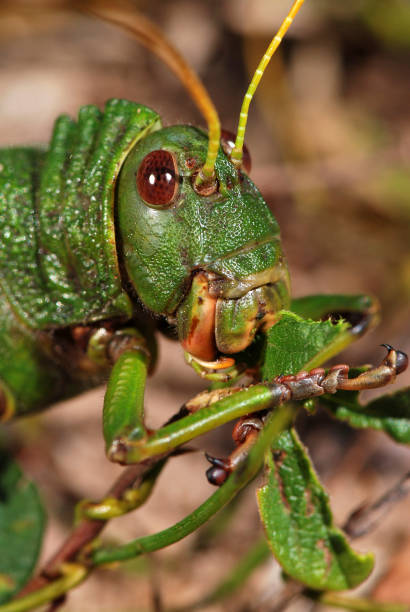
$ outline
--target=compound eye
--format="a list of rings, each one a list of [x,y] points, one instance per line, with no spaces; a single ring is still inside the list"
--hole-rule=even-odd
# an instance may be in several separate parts
[[[221,144],[222,148],[226,155],[230,158],[231,153],[235,145],[236,135],[235,135],[229,131],[223,129],[221,132]],[[242,164],[243,169],[248,175],[251,170],[251,157],[248,148],[244,143],[243,147]]]
[[[170,205],[177,195],[179,182],[178,169],[174,155],[165,150],[155,150],[145,156],[141,163],[137,173],[136,182],[139,194],[144,201],[148,204],[164,207]]]

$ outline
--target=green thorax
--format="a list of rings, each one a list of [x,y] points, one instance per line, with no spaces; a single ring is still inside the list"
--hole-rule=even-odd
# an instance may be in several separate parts
[[[0,284],[15,313],[30,327],[40,329],[63,326],[120,316],[131,316],[130,300],[122,288],[116,248],[114,217],[115,182],[125,157],[136,142],[149,132],[160,127],[159,116],[147,107],[122,100],[110,100],[102,113],[94,106],[83,106],[76,123],[65,115],[57,119],[49,149],[17,148],[0,150]]]

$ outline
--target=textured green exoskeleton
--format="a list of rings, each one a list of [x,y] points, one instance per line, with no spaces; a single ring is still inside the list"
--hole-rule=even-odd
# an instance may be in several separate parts
[[[99,369],[85,363],[69,336],[69,330],[74,326],[112,319],[119,321],[131,319],[133,309],[131,299],[123,289],[114,228],[115,186],[120,169],[129,150],[150,131],[159,127],[158,115],[146,107],[118,100],[111,100],[102,114],[95,106],[82,107],[77,123],[63,115],[56,122],[49,149],[20,148],[0,150],[0,309],[0,376],[8,397],[2,405],[8,415],[13,405],[17,414],[43,407],[60,398],[66,397],[100,381]]]
[[[81,108],[77,123],[64,115],[57,120],[49,149],[20,148],[0,150],[0,259],[1,313],[0,374],[2,383],[4,416],[29,412],[101,382],[115,358],[102,357],[98,349],[105,337],[125,328],[146,331],[141,302],[149,311],[176,320],[181,339],[190,334],[190,315],[198,301],[190,288],[195,277],[205,274],[216,302],[214,351],[236,353],[250,343],[263,318],[289,306],[288,274],[279,239],[279,228],[258,191],[245,174],[239,174],[223,152],[219,152],[215,168],[220,190],[207,198],[193,190],[191,178],[206,158],[207,138],[200,130],[185,125],[161,129],[158,114],[143,106],[122,100],[110,100],[102,114],[94,105]],[[177,161],[179,187],[177,197],[166,210],[146,203],[139,197],[136,181],[137,170],[145,155],[160,149],[170,151]]]
[[[59,605],[63,593],[82,581],[95,566],[157,550],[191,533],[223,507],[259,472],[265,459],[272,479],[260,496],[261,516],[273,535],[285,524],[285,539],[271,537],[272,547],[287,573],[314,589],[344,589],[362,582],[372,568],[372,559],[353,553],[332,522],[326,498],[295,435],[285,447],[298,495],[284,496],[278,473],[286,469],[285,456],[276,457],[274,444],[292,425],[300,405],[309,410],[314,397],[387,385],[408,366],[407,355],[385,344],[388,354],[379,366],[362,368],[355,377],[344,363],[325,370],[320,366],[369,328],[377,318],[377,304],[366,296],[311,296],[290,301],[289,275],[276,220],[248,175],[248,161],[243,142],[249,103],[266,66],[304,1],[295,0],[258,66],[244,99],[236,137],[220,131],[219,119],[206,91],[186,63],[150,22],[139,16],[131,26],[134,5],[86,1],[80,7],[130,31],[167,63],[192,95],[208,124],[208,134],[187,124],[162,128],[158,114],[143,105],[115,99],[108,102],[103,112],[94,106],[81,107],[77,121],[63,115],[56,121],[50,146],[0,149],[0,421],[31,413],[108,380],[104,401],[103,427],[107,456],[116,463],[141,465],[127,469],[102,501],[78,503],[75,533],[45,567],[32,591],[1,608],[15,612],[53,601]],[[228,458],[206,457],[212,465],[206,473],[210,483],[223,486],[192,514],[157,534],[145,536],[112,552],[92,546],[105,521],[143,505],[168,458],[187,442],[233,419],[238,419],[233,431],[235,448]],[[161,330],[178,337],[190,365],[214,386],[186,402],[181,411],[155,432],[144,425],[144,395],[147,376],[152,371],[156,353],[155,333]],[[343,559],[328,580],[333,553]],[[278,523],[275,508],[283,504],[285,519]],[[310,567],[313,554],[317,564],[312,582]],[[316,524],[323,527],[318,537],[304,535],[316,531]],[[303,534],[293,547],[288,537]],[[30,565],[38,553],[33,545]],[[299,484],[308,477],[308,489]]]
[[[266,65],[304,0],[296,0],[261,62],[245,97],[235,144],[229,134],[220,135],[219,122],[207,94],[180,57],[154,28],[150,35],[155,48],[161,48],[190,90],[209,119],[209,136],[191,125],[162,128],[159,116],[147,107],[123,100],[110,100],[102,113],[95,105],[81,108],[77,122],[64,115],[57,119],[49,148],[12,148],[0,150],[0,420],[33,412],[109,379],[104,404],[104,435],[109,458],[123,463],[139,462],[148,456],[165,453],[192,437],[192,433],[212,428],[215,418],[220,423],[251,412],[260,411],[291,398],[299,400],[324,392],[324,388],[354,388],[346,379],[346,368],[328,379],[321,372],[319,385],[301,378],[289,397],[278,382],[272,390],[256,386],[242,398],[230,399],[231,388],[186,403],[189,411],[200,415],[183,423],[174,423],[154,434],[144,428],[144,392],[146,378],[155,360],[155,331],[165,323],[176,331],[188,361],[202,377],[232,385],[246,372],[256,383],[260,381],[261,352],[245,350],[279,320],[281,311],[291,308],[306,317],[325,318],[334,313],[353,316],[350,333],[344,335],[323,359],[335,354],[374,321],[374,303],[364,296],[331,296],[290,301],[289,275],[281,246],[278,224],[245,170],[247,164],[242,151],[248,104]],[[391,350],[383,365],[353,383],[361,388],[384,385],[405,367],[405,355]],[[97,11],[100,15],[127,28],[129,14],[113,15]],[[218,483],[218,464],[209,480]],[[145,22],[143,38],[153,26]],[[208,408],[215,400],[222,408]]]
[[[162,127],[157,113],[143,106],[122,100],[110,100],[102,114],[94,105],[81,108],[77,123],[64,115],[57,120],[49,149],[20,148],[0,150],[0,292],[0,404],[2,419],[35,411],[109,379],[104,406],[104,434],[109,458],[127,464],[166,450],[190,438],[197,425],[188,423],[186,429],[177,423],[152,437],[144,426],[144,392],[146,377],[155,357],[155,328],[165,320],[176,330],[189,362],[201,375],[214,380],[234,381],[249,367],[258,367],[258,358],[244,355],[257,334],[276,323],[279,311],[290,308],[289,277],[279,237],[279,227],[260,194],[245,172],[233,164],[221,146],[215,164],[216,187],[209,194],[195,187],[195,177],[206,159],[208,140],[203,132],[191,126]],[[331,312],[360,313],[360,322],[342,342],[344,346],[372,322],[372,301],[364,297],[329,296],[295,301],[291,307],[304,316],[323,319]],[[265,407],[282,399],[256,387],[241,405],[228,401],[226,415],[216,414],[220,422],[230,417],[231,404],[239,416]],[[142,198],[158,178],[172,181],[172,197],[159,205]],[[211,428],[214,416],[199,410],[200,428]],[[173,165],[171,171],[162,165],[164,159]],[[203,408],[201,399],[192,410]],[[151,171],[142,172],[147,162]],[[224,398],[221,390],[215,399]]]
[[[143,413],[145,381],[155,359],[155,330],[167,326],[176,332],[189,362],[202,377],[232,385],[245,373],[258,383],[261,351],[246,350],[279,320],[281,311],[291,308],[299,314],[319,319],[334,314],[354,314],[352,329],[326,357],[338,352],[374,320],[374,303],[364,296],[313,297],[291,303],[288,270],[281,246],[278,224],[245,169],[243,138],[250,99],[268,62],[304,0],[296,0],[260,63],[244,100],[236,138],[220,132],[219,118],[205,89],[175,49],[141,15],[129,29],[133,8],[110,12],[110,8],[87,2],[86,9],[132,32],[162,58],[186,85],[208,122],[209,137],[197,128],[184,125],[162,128],[159,116],[147,107],[123,100],[110,100],[102,113],[95,105],[81,108],[77,121],[62,115],[56,122],[49,148],[8,148],[0,151],[0,420],[33,412],[109,379],[104,404],[104,435],[109,458],[123,463],[138,462],[146,456],[163,453],[190,438],[195,427],[210,428],[216,415],[199,410],[209,401],[224,401],[224,389],[211,399],[194,401],[189,410],[201,413],[196,422],[176,423],[154,435],[145,429]],[[239,416],[283,402],[283,397],[255,388],[245,401],[228,400],[226,416],[217,414],[220,423],[233,409]],[[391,380],[403,364],[397,356],[388,360],[386,376]],[[359,382],[362,387],[378,385],[385,374],[378,371]]]

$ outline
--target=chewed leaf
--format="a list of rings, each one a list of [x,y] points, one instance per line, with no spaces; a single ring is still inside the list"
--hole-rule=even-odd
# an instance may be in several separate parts
[[[349,333],[354,336],[359,336],[377,323],[379,319],[379,302],[373,297],[362,294],[357,295],[331,294],[321,294],[319,295],[310,295],[292,299],[291,306],[291,311],[306,319],[312,319],[318,321],[324,321],[330,317],[333,321],[343,318],[349,322],[351,326]]]
[[[0,451],[0,593],[0,604],[8,600],[23,587],[31,574],[37,559],[41,544],[44,526],[44,512],[35,486],[25,478],[17,464]]]
[[[267,458],[267,482],[257,492],[259,510],[269,544],[276,558],[286,573],[311,588],[322,590],[341,590],[355,587],[367,578],[373,567],[373,556],[369,554],[359,554],[352,550],[343,532],[334,525],[327,495],[319,481],[303,446],[294,430],[289,430],[282,433],[276,441]]]
[[[351,426],[359,428],[371,428],[383,431],[396,441],[401,443],[410,444],[410,388],[405,388],[393,394],[384,395],[363,406],[358,402],[358,393],[338,392],[333,396],[326,395],[320,401],[339,419],[348,422]]]
[[[270,380],[276,376],[283,374],[295,374],[303,369],[309,369],[317,366],[339,352],[353,340],[348,332],[349,324],[342,321],[334,324],[330,321],[317,322],[310,320],[305,320],[291,312],[283,311],[280,319],[267,333],[267,341],[262,372],[262,380]]]

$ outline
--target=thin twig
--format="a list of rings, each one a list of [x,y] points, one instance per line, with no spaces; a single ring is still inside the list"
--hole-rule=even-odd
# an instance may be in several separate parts
[[[47,612],[56,612],[65,604],[66,600],[66,594],[64,594],[64,595],[53,601],[49,607],[48,606]]]
[[[360,537],[375,529],[380,521],[387,513],[391,508],[391,506],[398,502],[410,493],[410,472],[408,472],[390,489],[370,505],[365,503],[352,512],[343,526],[344,531],[352,538]]]
[[[46,565],[41,574],[30,582],[24,590],[25,597],[20,597],[7,604],[4,610],[19,612],[54,600],[84,580],[96,566],[115,560],[122,560],[162,548],[181,539],[198,528],[234,497],[238,491],[252,480],[261,467],[266,450],[271,441],[284,429],[288,428],[294,417],[295,407],[285,404],[272,413],[251,450],[242,469],[235,470],[221,487],[193,512],[173,526],[158,533],[135,540],[125,545],[110,549],[101,548],[93,552],[92,560],[81,560],[81,552],[85,556],[87,544],[102,530],[107,521],[85,520],[75,529],[60,549]],[[140,478],[158,462],[179,451],[175,450],[150,459],[127,470],[108,492],[108,496],[118,495],[128,488],[136,479]]]
[[[58,574],[62,563],[71,561],[89,544],[99,535],[106,525],[109,520],[82,520],[69,535],[60,548],[49,560],[44,566],[38,575],[28,582],[24,589],[19,594],[20,598],[42,588],[55,579]],[[165,457],[161,456],[150,459],[141,464],[128,467],[115,482],[106,494],[107,497],[120,499],[125,491],[132,486],[148,472],[156,463]]]

